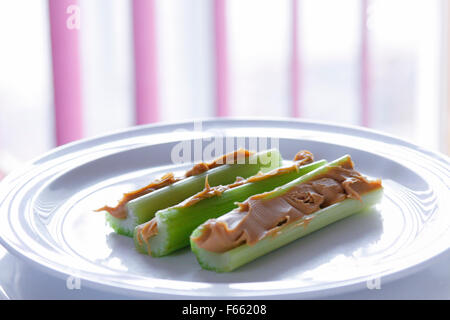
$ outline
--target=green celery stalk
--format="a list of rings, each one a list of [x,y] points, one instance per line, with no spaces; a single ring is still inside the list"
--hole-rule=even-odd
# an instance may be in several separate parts
[[[211,186],[224,185],[229,184],[234,182],[238,176],[246,178],[256,174],[260,171],[267,172],[282,165],[282,157],[278,150],[271,149],[252,155],[242,164],[225,164],[207,171],[201,174],[189,177],[173,184],[154,191],[150,193],[130,201],[126,205],[127,216],[126,219],[119,219],[105,212],[107,221],[114,231],[120,234],[132,237],[135,227],[152,219],[157,211],[170,207],[203,190],[205,183],[206,176],[208,176],[208,181]]]
[[[322,160],[306,165],[300,166],[297,171],[286,172],[258,181],[251,182],[226,190],[222,194],[200,200],[200,201],[190,206],[174,206],[157,212],[153,220],[146,223],[147,224],[156,222],[157,228],[157,233],[146,241],[143,241],[140,231],[145,225],[141,225],[135,228],[134,237],[136,249],[142,253],[149,253],[155,257],[164,256],[189,245],[189,237],[193,230],[208,219],[218,217],[237,207],[236,202],[240,202],[252,195],[272,190],[277,187],[295,179],[305,174],[326,164],[326,160]]]
[[[200,236],[203,231],[203,224],[196,228],[190,238],[191,248],[202,268],[218,272],[229,272],[295,240],[335,222],[368,208],[380,201],[383,193],[383,187],[369,192],[361,196],[361,201],[347,198],[343,201],[322,209],[304,218],[282,226],[274,233],[269,235],[252,245],[245,244],[222,253],[211,252],[202,248],[198,247],[194,239]],[[291,187],[309,180],[318,174],[324,173],[331,166],[335,166],[347,160],[348,155],[327,165],[313,171],[279,188],[274,192],[267,195],[266,200],[283,194],[288,191]]]

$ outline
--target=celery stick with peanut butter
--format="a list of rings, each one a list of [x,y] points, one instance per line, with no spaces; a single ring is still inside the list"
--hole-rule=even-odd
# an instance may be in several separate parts
[[[189,237],[193,230],[208,219],[218,217],[237,207],[236,202],[243,201],[252,195],[272,190],[277,187],[285,184],[309,172],[326,164],[325,160],[313,162],[313,155],[307,151],[301,151],[296,155],[292,164],[278,168],[266,173],[261,172],[246,179],[240,178],[230,185],[209,186],[209,176],[206,181],[204,190],[174,206],[158,211],[153,219],[135,228],[134,236],[135,246],[139,252],[150,254],[155,257],[165,256],[179,249],[189,246]]]
[[[224,155],[208,163],[203,162],[199,163],[179,177],[175,177],[173,173],[169,173],[145,186],[137,190],[124,194],[122,199],[114,207],[104,206],[95,211],[105,213],[107,221],[116,233],[132,237],[135,227],[152,219],[157,211],[177,204],[199,192],[204,188],[206,177],[210,186],[226,185],[235,181],[237,177],[247,178],[261,172],[267,172],[282,165],[282,159],[278,150],[268,150],[257,153],[242,149],[238,150]]]
[[[379,202],[382,196],[383,188],[380,180],[369,180],[355,170],[351,159],[348,155],[334,161],[271,191],[249,197],[235,209],[215,219],[210,219],[194,230],[190,237],[191,248],[202,268],[219,272],[230,272],[272,251],[306,235],[367,208]]]

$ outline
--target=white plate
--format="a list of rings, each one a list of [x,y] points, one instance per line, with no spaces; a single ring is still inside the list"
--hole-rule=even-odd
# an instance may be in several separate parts
[[[54,150],[7,177],[0,185],[0,240],[10,252],[54,276],[65,279],[69,276],[79,277],[81,285],[134,297],[161,298],[282,298],[315,297],[365,287],[367,283],[376,284],[377,277],[385,282],[416,271],[450,247],[449,175],[449,160],[444,156],[427,151],[399,139],[364,129],[312,122],[275,120],[210,120],[202,122],[202,131],[196,131],[192,122],[164,125],[146,126],[71,144]],[[201,269],[187,248],[169,257],[156,259],[136,253],[131,239],[114,234],[105,224],[103,215],[94,213],[92,209],[118,198],[122,192],[143,184],[165,172],[183,170],[191,164],[174,165],[171,160],[171,150],[181,140],[203,139],[203,148],[209,143],[206,139],[219,134],[228,137],[267,137],[278,138],[280,151],[286,159],[291,159],[299,149],[310,149],[318,159],[332,160],[347,153],[351,155],[358,169],[368,175],[382,178],[386,193],[381,204],[372,210],[341,221],[265,256],[229,274],[218,274]]]

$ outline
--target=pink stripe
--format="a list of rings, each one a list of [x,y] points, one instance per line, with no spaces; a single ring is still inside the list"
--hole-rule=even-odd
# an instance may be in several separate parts
[[[158,112],[157,105],[158,101],[157,94],[157,67],[155,21],[155,11],[154,0],[133,0],[133,24],[134,46],[135,80],[135,96],[136,118],[136,124],[143,124],[158,121]]]
[[[300,110],[299,100],[300,90],[300,64],[299,60],[298,39],[298,0],[292,0],[292,41],[291,74],[292,96],[291,115],[294,117],[299,117],[301,113]]]
[[[370,61],[369,52],[369,39],[367,25],[368,15],[367,17],[368,1],[370,0],[362,0],[361,23],[361,36],[360,69],[360,76],[361,86],[360,90],[361,116],[361,124],[366,127],[370,126],[370,69],[369,65]]]
[[[69,7],[78,5],[77,0],[49,0],[49,8],[52,50],[54,99],[55,120],[56,134],[56,144],[61,145],[82,138],[82,105],[81,86],[80,63],[79,40],[79,30],[73,27],[76,12],[70,9],[76,10],[80,7]]]
[[[214,0],[214,31],[215,49],[216,87],[216,116],[229,116],[228,101],[228,94],[227,55],[226,18],[226,0]]]

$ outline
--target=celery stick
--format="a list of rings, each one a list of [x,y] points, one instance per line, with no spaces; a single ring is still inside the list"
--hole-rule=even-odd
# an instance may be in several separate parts
[[[267,236],[252,246],[245,244],[223,253],[219,253],[208,251],[198,247],[192,239],[201,235],[202,231],[202,226],[196,229],[191,236],[191,248],[202,268],[218,272],[229,272],[295,240],[335,222],[370,207],[378,202],[382,198],[383,189],[378,189],[367,193],[362,196],[362,202],[352,199],[347,199],[341,202],[320,210],[310,215],[311,220],[301,220],[285,225],[275,234]]]
[[[185,206],[179,205],[158,211],[152,221],[146,223],[154,223],[156,220],[157,228],[157,233],[144,242],[140,232],[145,224],[139,226],[135,228],[134,236],[136,249],[142,253],[148,253],[149,248],[152,256],[157,257],[164,256],[189,245],[189,237],[193,230],[208,219],[218,217],[237,207],[236,203],[244,200],[252,195],[272,190],[277,187],[297,178],[317,168],[326,164],[326,160],[322,160],[299,167],[297,171],[285,172],[279,174],[260,181],[251,182],[227,190],[222,193],[223,194],[204,199],[190,206]]]
[[[133,237],[133,232],[135,227],[152,219],[157,211],[177,204],[196,193],[204,189],[206,175],[208,177],[208,181],[211,186],[224,185],[234,182],[238,176],[246,178],[256,174],[260,171],[265,172],[269,171],[280,166],[282,162],[282,158],[278,150],[274,149],[260,152],[251,156],[242,164],[225,164],[198,175],[192,176],[133,200],[126,204],[127,215],[126,219],[119,219],[106,212],[106,219],[109,224],[117,233],[131,237]]]
[[[366,193],[361,196],[361,201],[348,198],[340,202],[329,206],[309,215],[305,218],[287,224],[280,227],[276,232],[265,237],[252,245],[244,244],[225,252],[221,253],[212,252],[199,247],[196,243],[194,239],[200,236],[203,231],[204,224],[200,225],[190,236],[191,248],[202,268],[219,272],[229,272],[297,239],[337,221],[370,207],[380,201],[384,190],[380,188]],[[264,199],[269,199],[282,195],[294,186],[303,182],[307,182],[315,176],[326,172],[332,166],[338,166],[349,159],[349,156],[345,156],[313,171],[276,189],[272,192],[265,195]]]

